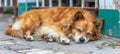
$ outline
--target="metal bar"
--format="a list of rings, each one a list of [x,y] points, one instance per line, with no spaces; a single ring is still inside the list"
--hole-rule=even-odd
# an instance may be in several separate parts
[[[106,9],[106,0],[104,0],[104,9]]]
[[[95,0],[95,8],[98,8],[98,0]]]
[[[85,0],[82,0],[81,3],[82,8],[86,7],[85,6]]]
[[[73,8],[73,0],[70,0],[70,4],[69,2],[71,8],[72,6]]]
[[[13,0],[10,0],[10,6],[13,6]]]
[[[112,1],[113,9],[115,9],[115,4],[113,0]],[[120,3],[119,1],[118,3]]]
[[[7,7],[7,0],[4,0],[4,6]]]
[[[36,0],[36,7],[39,7],[39,0]]]
[[[0,7],[2,7],[2,0],[0,0]]]
[[[42,7],[45,7],[45,0],[42,0]]]
[[[61,7],[62,5],[62,0],[58,0],[58,6]]]
[[[49,0],[49,7],[52,7],[52,0]]]

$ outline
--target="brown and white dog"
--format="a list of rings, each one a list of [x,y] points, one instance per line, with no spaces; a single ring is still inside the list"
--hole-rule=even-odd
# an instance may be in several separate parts
[[[27,40],[35,40],[36,38],[45,40],[49,41],[53,41],[55,40],[63,44],[68,44],[70,43],[70,39],[68,38],[69,36],[73,37],[74,41],[77,43],[85,43],[91,40],[96,40],[100,38],[98,34],[98,31],[96,27],[96,20],[94,16],[89,12],[81,8],[64,7],[56,7],[52,8],[40,9],[32,10],[28,11],[22,14],[21,16],[17,17],[15,23],[12,25],[10,25],[6,28],[5,33],[7,35],[14,36],[12,37],[25,38]]]

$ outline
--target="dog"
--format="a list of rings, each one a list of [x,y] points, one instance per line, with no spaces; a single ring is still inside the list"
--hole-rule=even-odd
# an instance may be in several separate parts
[[[53,7],[53,8],[37,9],[31,10],[24,13],[20,16],[17,17],[14,24],[8,26],[5,30],[5,34],[11,36],[19,38],[22,38],[27,40],[31,40],[40,39],[52,42],[53,41],[57,41],[62,44],[69,44],[71,40],[69,39],[72,38],[73,38],[76,43],[87,43],[89,41],[93,40],[97,40],[101,37],[98,35],[98,31],[96,27],[96,17],[93,15],[88,11],[81,8],[65,7]]]

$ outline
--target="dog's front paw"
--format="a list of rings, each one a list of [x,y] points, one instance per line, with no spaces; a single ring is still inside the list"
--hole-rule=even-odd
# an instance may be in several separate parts
[[[55,41],[54,38],[50,37],[45,37],[44,40],[48,42],[54,42]]]
[[[60,37],[60,43],[64,45],[69,45],[70,44],[70,40],[66,37]]]
[[[32,36],[27,36],[26,39],[28,41],[33,41],[34,39],[34,37]]]

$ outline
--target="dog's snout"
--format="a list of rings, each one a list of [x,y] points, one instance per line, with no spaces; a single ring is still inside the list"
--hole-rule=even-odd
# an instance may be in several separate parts
[[[75,37],[74,39],[75,43],[80,44],[80,43],[84,43],[88,42],[88,39],[85,37]]]
[[[79,42],[82,43],[86,40],[84,39],[86,38],[82,37],[80,39],[79,37]]]

